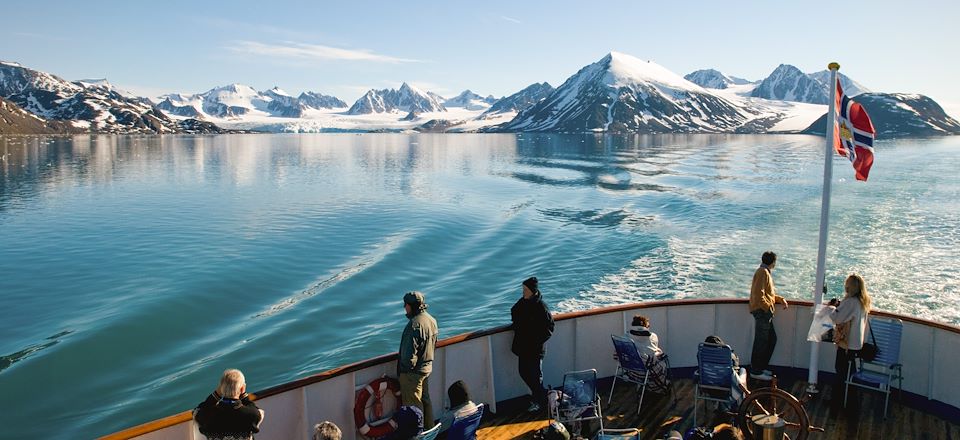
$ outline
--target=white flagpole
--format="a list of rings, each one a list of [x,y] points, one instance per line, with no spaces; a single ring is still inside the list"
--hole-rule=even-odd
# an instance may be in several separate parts
[[[816,269],[813,312],[816,312],[817,308],[823,301],[826,250],[829,224],[829,214],[831,193],[832,167],[834,144],[834,136],[836,113],[835,103],[837,90],[836,86],[839,67],[839,63],[833,62],[828,65],[831,75],[830,83],[829,106],[826,122],[824,172],[818,253]],[[817,392],[816,386],[818,377],[819,351],[819,342],[811,342],[811,351],[808,372],[808,392]]]

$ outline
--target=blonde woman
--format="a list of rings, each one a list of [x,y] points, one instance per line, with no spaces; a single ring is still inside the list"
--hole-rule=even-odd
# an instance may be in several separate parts
[[[844,397],[845,382],[848,374],[851,361],[856,357],[862,348],[867,331],[867,322],[871,304],[871,300],[862,277],[857,274],[851,274],[846,279],[844,285],[845,295],[842,301],[832,299],[828,307],[832,308],[830,317],[835,324],[834,341],[837,346],[835,365],[836,377],[833,385],[831,405],[831,414],[837,414],[841,407]]]

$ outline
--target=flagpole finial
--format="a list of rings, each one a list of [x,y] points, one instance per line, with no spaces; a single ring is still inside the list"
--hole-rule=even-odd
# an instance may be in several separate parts
[[[828,69],[831,70],[839,70],[840,66],[839,63],[835,62],[831,62],[828,66]]]

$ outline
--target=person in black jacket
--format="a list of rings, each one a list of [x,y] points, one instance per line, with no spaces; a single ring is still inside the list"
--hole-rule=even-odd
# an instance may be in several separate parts
[[[193,416],[198,425],[199,431],[210,440],[229,439],[236,440],[245,439],[253,439],[253,434],[259,432],[259,427],[264,417],[264,412],[260,409],[248,398],[244,376],[239,370],[229,369],[224,371],[217,389],[194,409]]]
[[[521,377],[531,391],[532,401],[527,411],[536,412],[546,405],[546,390],[543,385],[542,378],[542,360],[545,354],[545,343],[551,337],[555,325],[552,316],[542,298],[536,277],[532,277],[522,282],[523,296],[511,307],[512,326],[514,337],[512,345],[512,352],[518,356],[518,369]]]

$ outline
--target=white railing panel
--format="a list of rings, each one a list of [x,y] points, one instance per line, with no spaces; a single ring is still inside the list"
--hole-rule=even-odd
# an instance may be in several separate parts
[[[494,386],[496,401],[502,401],[521,396],[530,393],[518,373],[518,357],[512,353],[511,348],[514,333],[509,331],[489,336],[491,343],[493,354]],[[556,341],[552,338],[548,343],[547,349],[548,355]]]
[[[933,348],[934,352],[932,398],[956,407],[960,408],[960,382],[957,371],[960,366],[960,335],[952,332],[937,329],[935,334]],[[908,383],[911,378],[905,377],[904,384]]]
[[[697,352],[698,344],[703,341],[706,337],[715,333],[715,309],[713,304],[674,307],[667,309],[667,338],[660,337],[660,342],[670,357],[671,367],[697,367]]]
[[[740,360],[741,365],[749,364],[752,350],[754,323],[753,317],[749,314],[747,304],[717,304],[716,309],[716,330],[715,334],[731,347]],[[703,338],[696,342],[702,342]]]
[[[386,376],[390,377],[397,378],[397,361],[391,361],[378,365],[376,365],[354,372],[353,375],[356,387],[361,387],[369,383],[378,378]]]
[[[575,370],[596,369],[599,377],[606,377],[614,375],[616,371],[617,363],[612,357],[615,352],[610,335],[612,334],[621,335],[622,317],[620,313],[609,313],[605,314],[581,318],[577,320],[576,344],[576,361]]]
[[[303,389],[297,389],[257,400],[256,404],[265,411],[265,416],[260,428],[261,432],[256,436],[258,440],[287,440],[303,438],[301,432],[304,425]]]
[[[562,386],[563,376],[566,372],[575,370],[576,340],[575,334],[576,320],[572,319],[556,322],[555,332],[547,344],[546,351],[546,355],[543,361],[543,377],[544,385],[548,387],[561,388]]]
[[[429,391],[434,419],[439,419],[443,411],[446,393],[445,363],[445,353],[450,347],[445,347],[435,350],[431,374],[428,378],[429,384]]]
[[[934,332],[939,331],[934,328],[908,322],[904,322],[901,349],[900,362],[903,366],[904,381],[903,382],[904,390],[924,396],[930,397],[930,362],[933,358],[933,342]],[[870,340],[868,332],[866,340]]]
[[[190,421],[184,422],[156,431],[137,437],[138,439],[147,440],[177,440],[200,439],[206,439],[196,429],[196,425],[191,419]]]
[[[806,336],[811,320],[806,320],[806,325],[801,332],[797,326],[802,324],[802,318],[798,320],[798,315],[809,316],[809,308],[793,306],[784,311],[779,304],[775,306],[774,325],[778,341],[770,361],[770,365],[797,366],[805,369],[809,362],[809,347],[806,343]],[[744,307],[744,319],[754,320],[753,316],[748,312],[748,307]]]
[[[312,431],[314,425],[323,421],[330,421],[336,424],[343,433],[343,438],[347,440],[353,440],[357,437],[355,427],[353,412],[355,401],[354,374],[345,374],[327,380],[309,385],[305,387],[306,407],[304,423],[307,431],[294,438],[311,439]],[[290,391],[286,393],[293,393],[296,391]]]
[[[446,390],[452,383],[462,379],[466,383],[472,398],[476,403],[483,402],[489,404],[495,404],[494,385],[488,381],[491,374],[492,360],[490,359],[487,340],[488,336],[445,347],[445,383],[436,382],[440,387],[443,399],[433,402],[437,418],[443,415],[441,411],[446,404]]]

